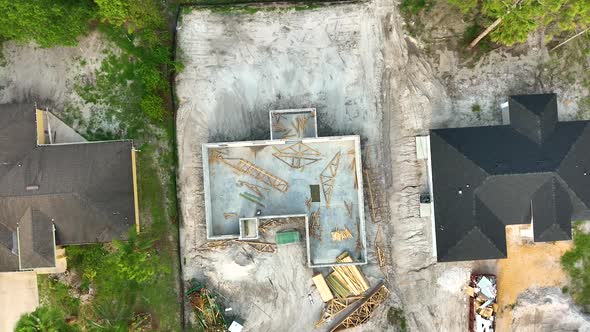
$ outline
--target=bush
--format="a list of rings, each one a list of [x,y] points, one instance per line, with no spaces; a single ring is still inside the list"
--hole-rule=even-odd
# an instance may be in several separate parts
[[[65,318],[59,310],[44,306],[42,306],[37,308],[34,312],[23,315],[17,323],[15,330],[17,332],[61,332],[78,331],[77,327],[68,325],[65,321]]]
[[[161,97],[154,95],[148,95],[143,98],[141,102],[141,111],[145,114],[151,119],[155,121],[160,121],[163,119],[165,112],[163,105],[163,101]]]
[[[22,42],[35,41],[42,47],[50,47],[56,45],[76,45],[78,37],[88,31],[89,22],[95,18],[96,6],[92,0],[29,0],[25,1],[5,0],[0,0],[0,39],[13,40]]]
[[[562,256],[561,261],[563,267],[570,277],[570,286],[567,288],[568,292],[572,297],[576,303],[585,307],[587,311],[590,307],[590,234],[585,233],[580,230],[578,226],[574,230],[574,247]]]

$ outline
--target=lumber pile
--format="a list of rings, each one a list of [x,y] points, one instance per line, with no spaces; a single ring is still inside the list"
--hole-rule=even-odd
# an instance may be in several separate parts
[[[316,329],[321,326],[335,318],[337,315],[358,301],[364,299],[362,296],[355,296],[341,299],[339,298],[335,298],[326,303],[319,320],[313,325]]]
[[[346,226],[344,229],[338,229],[334,231],[331,232],[331,236],[333,241],[341,241],[352,238],[352,234],[348,228],[347,230]]]
[[[327,276],[326,281],[330,288],[337,297],[344,298],[353,295],[357,296],[362,294],[369,289],[369,285],[365,277],[356,265],[340,266],[338,265],[333,267],[333,272]],[[353,261],[349,254],[346,252],[337,257],[336,261],[339,263],[352,263]]]
[[[381,283],[375,287],[375,288],[365,299],[360,301],[361,303],[351,312],[334,325],[330,330],[331,332],[340,331],[355,327],[365,323],[373,316],[377,307],[386,300],[389,293],[389,290]]]
[[[323,301],[323,302],[327,302],[333,299],[334,297],[323,276],[321,273],[315,275],[312,279],[315,285],[318,290]]]

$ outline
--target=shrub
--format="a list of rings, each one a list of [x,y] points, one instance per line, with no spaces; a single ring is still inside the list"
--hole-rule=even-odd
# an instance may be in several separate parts
[[[94,19],[96,7],[92,0],[81,0],[77,1],[67,0],[30,0],[26,1],[0,0],[0,39],[13,40],[22,42],[35,41],[42,47],[50,47],[56,45],[76,45],[78,37],[87,32],[90,20]]]

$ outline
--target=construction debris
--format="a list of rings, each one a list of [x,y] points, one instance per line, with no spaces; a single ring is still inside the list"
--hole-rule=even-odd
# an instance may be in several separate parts
[[[471,276],[469,285],[464,288],[464,292],[470,296],[469,323],[469,332],[492,332],[495,328],[495,316],[498,310],[498,307],[496,301],[497,292],[496,283],[496,276],[492,275],[488,275],[472,274]]]
[[[224,212],[224,217],[226,220],[229,219],[235,218],[237,217],[237,213],[233,213],[232,211],[232,213],[226,212],[225,214]]]
[[[340,161],[341,153],[339,150],[331,160],[326,167],[320,174],[320,181],[321,183],[326,205],[326,208],[329,208],[331,200],[335,179],[338,173],[338,169]]]
[[[240,240],[235,242],[243,243],[247,244],[253,248],[258,252],[263,253],[275,253],[276,251],[276,245],[275,243],[263,242],[251,241],[247,241]]]
[[[337,265],[332,267],[334,271],[327,276],[326,280],[330,288],[338,297],[343,298],[347,297],[350,295],[361,295],[369,289],[369,285],[365,277],[356,265],[343,266]],[[353,261],[347,252],[346,252],[337,257],[336,262],[339,263],[352,263]]]
[[[270,190],[270,189],[265,187],[259,186],[259,185],[240,180],[238,180],[237,183],[238,186],[242,186],[243,185],[245,186],[254,192],[259,196],[263,198],[266,196],[263,193],[264,190],[267,194]]]
[[[338,229],[331,232],[331,236],[333,241],[341,241],[352,238],[352,234],[349,229],[345,227],[344,229]]]
[[[259,230],[261,233],[265,233],[269,230],[275,226],[280,222],[278,221],[280,220],[272,218],[274,219],[269,219],[259,225]]]
[[[320,273],[315,275],[312,279],[315,285],[318,290],[323,301],[323,302],[327,302],[333,299],[334,297],[327,284],[325,280],[323,275]]]
[[[314,327],[317,328],[330,321],[337,315],[344,310],[363,298],[362,296],[353,296],[355,297],[339,298],[334,298],[328,302],[323,310],[319,320],[315,323]]]
[[[350,217],[352,217],[353,207],[353,203],[345,200],[344,203],[345,207],[347,211],[347,215]]]
[[[382,249],[379,245],[376,245],[376,251],[378,262],[379,267],[382,268],[385,266],[385,255]]]
[[[240,193],[239,196],[258,205],[264,208],[265,206],[265,205],[261,203],[261,202],[247,194],[248,193]]]
[[[301,115],[297,117],[295,123],[294,122],[294,127],[297,133],[297,136],[300,137],[304,137],[305,129],[306,126],[309,119],[309,117],[305,115]]]
[[[311,213],[310,218],[310,230],[311,236],[315,237],[317,240],[321,241],[321,237],[322,231],[321,225],[319,221],[320,217],[320,210],[318,207],[318,210],[314,212]]]
[[[218,159],[235,170],[241,173],[246,174],[257,180],[262,182],[282,192],[288,192],[288,182],[258,167],[254,164],[244,159],[239,158],[233,159],[225,158],[219,154]]]
[[[359,301],[355,304],[356,308],[351,313],[344,317],[330,329],[331,332],[340,331],[361,325],[367,322],[372,316],[379,305],[385,301],[390,291],[381,283],[375,287],[368,297],[363,300]]]
[[[372,223],[378,223],[384,220],[389,220],[390,211],[389,208],[386,195],[381,194],[376,190],[382,186],[379,182],[382,181],[381,177],[375,175],[374,173],[367,169],[363,170],[365,190],[365,197],[367,201],[369,208]]]
[[[227,324],[225,319],[219,306],[216,302],[216,296],[209,290],[202,285],[198,283],[194,279],[190,281],[189,289],[186,294],[193,309],[199,323],[205,331],[216,332],[225,332]]]
[[[303,167],[314,163],[322,159],[320,152],[303,143],[299,142],[281,149],[275,148],[278,152],[273,153],[273,156],[289,166],[293,168],[303,168]]]

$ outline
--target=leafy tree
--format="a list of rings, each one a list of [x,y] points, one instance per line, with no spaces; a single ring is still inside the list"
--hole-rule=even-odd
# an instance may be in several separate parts
[[[76,326],[71,326],[66,323],[63,314],[57,309],[44,306],[41,306],[31,313],[25,314],[19,320],[15,329],[16,332],[72,332],[77,330]]]
[[[502,21],[490,34],[491,40],[507,45],[524,42],[530,33],[535,31],[544,27],[548,42],[554,37],[566,33],[570,33],[590,27],[590,0],[548,0],[544,1],[532,0],[486,0],[482,1],[470,0],[448,0],[455,5],[465,13],[480,15],[483,18],[489,20],[488,24],[501,17]]]
[[[5,0],[0,0],[0,39],[26,42],[35,40],[41,47],[48,47],[56,45],[76,45],[78,37],[88,31],[89,23],[94,17],[95,5],[92,0],[29,0],[25,1]]]

